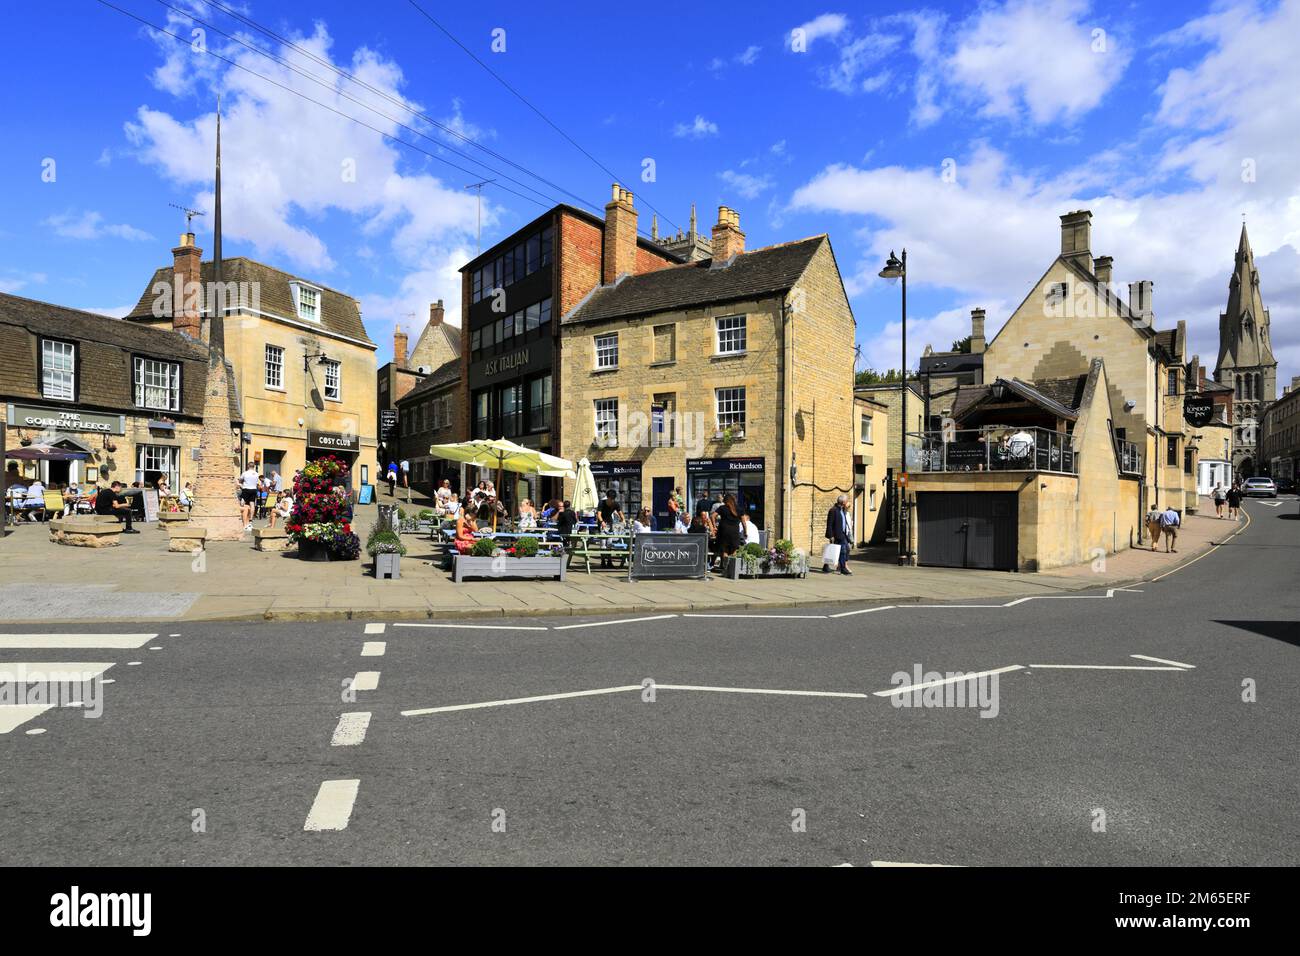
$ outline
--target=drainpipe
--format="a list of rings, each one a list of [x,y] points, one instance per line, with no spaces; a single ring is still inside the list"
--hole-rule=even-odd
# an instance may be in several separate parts
[[[787,297],[783,295],[781,301],[781,318],[783,358],[782,365],[782,399],[781,460],[789,470],[782,472],[781,537],[793,540],[791,508],[795,461],[792,446],[792,411],[793,347],[790,312]]]

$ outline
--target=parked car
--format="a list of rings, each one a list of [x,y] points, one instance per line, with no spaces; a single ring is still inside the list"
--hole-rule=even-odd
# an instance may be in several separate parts
[[[1294,494],[1296,489],[1294,480],[1289,478],[1279,478],[1275,480],[1277,491],[1281,494]]]
[[[1246,480],[1242,489],[1244,495],[1248,497],[1269,497],[1276,498],[1278,494],[1277,486],[1272,478],[1264,477],[1253,477]]]

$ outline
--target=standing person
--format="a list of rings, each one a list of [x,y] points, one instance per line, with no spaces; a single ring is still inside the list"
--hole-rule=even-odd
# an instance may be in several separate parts
[[[1179,513],[1170,506],[1160,515],[1160,525],[1166,539],[1166,553],[1177,553],[1176,542],[1181,519]]]
[[[278,470],[272,470],[271,477],[272,491],[278,495],[284,493],[284,480]]]
[[[1226,498],[1226,492],[1221,482],[1219,482],[1213,487],[1212,495],[1216,510],[1216,516],[1222,520],[1223,514]]]
[[[1161,513],[1157,508],[1153,506],[1146,516],[1146,526],[1151,538],[1151,551],[1156,551],[1162,528],[1161,527],[1160,517]]]
[[[408,459],[401,459],[400,466],[401,485],[406,491],[406,498],[408,504],[411,500],[410,475],[410,465]]]
[[[1230,520],[1240,520],[1240,508],[1242,499],[1242,495],[1239,484],[1235,482],[1229,491],[1226,496]]]
[[[742,528],[741,517],[733,494],[727,492],[716,512],[717,532],[717,554],[720,559],[731,558],[744,542],[744,533]]]
[[[568,546],[569,539],[573,536],[575,528],[578,522],[578,514],[572,509],[571,501],[565,499],[555,518],[557,532]]]
[[[395,492],[398,474],[397,473],[397,465],[395,461],[390,461],[386,473],[386,477],[389,487],[389,493],[390,497],[395,497]]]
[[[261,477],[255,469],[250,464],[241,474],[238,480],[241,516],[244,523],[244,531],[251,531],[254,512],[257,505]]]
[[[681,510],[676,493],[669,495],[667,503],[667,521],[668,527],[663,530],[674,531],[678,530],[677,526],[681,520]]]
[[[613,531],[616,523],[621,523],[626,520],[620,506],[615,497],[613,489],[606,491],[605,498],[598,507],[598,511],[602,530]]]
[[[140,532],[132,527],[132,505],[122,492],[123,486],[120,481],[115,481],[107,488],[100,488],[96,495],[95,509],[97,514],[114,516],[121,522],[125,522],[124,534],[136,534]]]
[[[825,536],[831,543],[839,545],[838,569],[841,574],[852,575],[847,563],[851,547],[850,521],[848,511],[848,496],[841,493],[828,513],[826,525]],[[823,563],[823,573],[830,573],[829,565]]]

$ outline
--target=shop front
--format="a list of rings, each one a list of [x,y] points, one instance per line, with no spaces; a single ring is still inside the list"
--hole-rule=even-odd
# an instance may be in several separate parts
[[[642,461],[611,462],[607,461],[591,461],[590,465],[599,496],[603,500],[608,492],[612,492],[615,500],[620,506],[625,516],[631,520],[643,505],[642,486]]]
[[[693,511],[696,502],[706,496],[716,502],[729,493],[735,496],[738,508],[742,509],[759,528],[764,528],[765,458],[761,457],[735,458],[686,459],[688,508]]]
[[[69,451],[87,454],[86,460],[36,462],[29,465],[48,488],[72,484],[92,483],[99,478],[99,470],[93,460],[96,451],[113,442],[110,436],[125,436],[126,430],[126,415],[69,408],[58,408],[17,403],[7,405],[6,423],[11,430],[11,439],[22,436]]]
[[[336,457],[348,465],[353,477],[354,488],[359,481],[364,481],[365,477],[357,474],[356,464],[360,448],[359,435],[311,430],[307,431],[306,461],[311,461],[330,456]]]

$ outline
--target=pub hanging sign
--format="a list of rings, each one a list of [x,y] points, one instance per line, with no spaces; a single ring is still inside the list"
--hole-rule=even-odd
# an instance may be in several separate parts
[[[1211,422],[1214,412],[1214,404],[1209,395],[1202,393],[1188,393],[1185,397],[1183,411],[1184,418],[1187,424],[1193,427],[1203,427]]]

